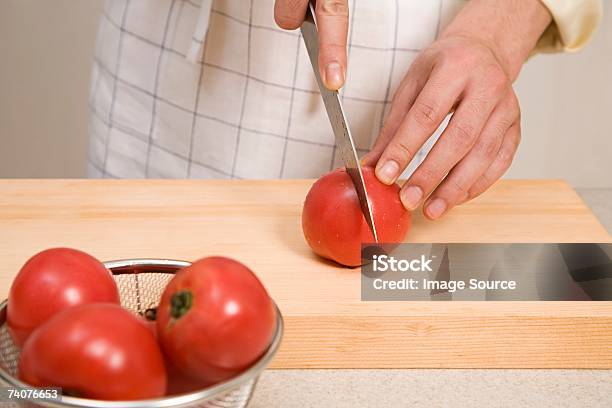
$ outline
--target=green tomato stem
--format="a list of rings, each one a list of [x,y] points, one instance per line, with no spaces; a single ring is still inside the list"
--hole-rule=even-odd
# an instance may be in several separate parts
[[[170,314],[173,319],[178,319],[185,315],[191,308],[193,303],[193,294],[189,291],[184,290],[176,293],[172,296],[171,301],[171,307]]]

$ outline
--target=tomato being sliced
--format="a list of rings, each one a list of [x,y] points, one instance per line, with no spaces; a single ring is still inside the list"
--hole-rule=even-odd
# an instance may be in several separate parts
[[[18,371],[21,380],[35,387],[61,387],[65,394],[87,398],[106,400],[130,400],[154,398],[164,396],[167,381],[162,352],[152,332],[139,318],[117,305],[106,303],[94,303],[74,307],[64,310],[37,328],[27,340],[20,356]]]
[[[203,384],[212,384],[229,378],[253,363],[262,355],[271,343],[276,323],[276,313],[272,301],[261,283],[249,268],[234,260],[221,257],[210,257],[197,261],[178,272],[174,278],[170,281],[163,294],[157,312],[158,337],[165,354],[172,364],[184,374]]]
[[[92,256],[79,250],[67,248],[53,248],[41,252],[35,255],[24,264],[13,282],[8,296],[7,319],[8,328],[15,343],[21,346],[33,330],[52,316],[64,309],[75,305],[98,302],[120,303],[118,290],[115,282],[110,272],[102,263]]]
[[[311,187],[304,204],[302,216],[302,224],[304,235],[309,245],[317,255],[347,266],[359,266],[361,262],[361,244],[375,241],[362,213],[355,188],[349,175],[343,167],[324,175]],[[411,214],[403,206],[399,197],[400,188],[397,184],[385,185],[377,179],[371,167],[364,167],[362,171],[372,210],[378,237],[380,243],[398,243],[403,241],[411,225]]]

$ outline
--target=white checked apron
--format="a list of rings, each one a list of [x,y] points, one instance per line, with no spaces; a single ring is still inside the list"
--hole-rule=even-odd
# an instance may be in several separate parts
[[[273,0],[108,0],[99,31],[92,82],[88,173],[90,177],[135,178],[296,178],[317,177],[341,164],[334,147],[334,139],[299,32],[280,31],[273,21]],[[360,154],[367,152],[381,127],[394,91],[419,51],[434,40],[441,27],[459,8],[461,0],[350,0],[351,24],[349,36],[349,68],[346,84],[341,93],[349,122]],[[424,154],[423,150],[410,167],[415,167]]]

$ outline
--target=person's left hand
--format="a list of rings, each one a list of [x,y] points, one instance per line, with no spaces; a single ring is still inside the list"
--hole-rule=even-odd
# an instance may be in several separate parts
[[[481,194],[504,174],[511,164],[520,140],[520,107],[511,85],[540,36],[551,20],[550,13],[539,0],[526,0],[519,2],[491,2],[487,0],[471,0],[464,8],[436,42],[421,52],[410,68],[394,96],[388,116],[372,150],[361,160],[364,165],[375,165],[377,178],[385,184],[394,183],[419,150],[440,125],[449,113],[453,113],[448,125],[425,159],[402,187],[400,197],[405,207],[412,211],[422,204],[425,217],[437,219],[454,207]]]
[[[449,112],[455,110],[450,122],[429,154],[403,186],[400,196],[405,207],[414,211],[425,199],[424,214],[431,219],[437,219],[454,206],[477,196],[490,187],[509,168],[520,140],[520,109],[509,78],[497,57],[486,45],[469,38],[449,37],[435,42],[417,58],[395,94],[387,120],[372,150],[364,160],[364,164],[376,164],[376,176],[383,182],[389,184],[395,182],[417,152],[439,126]]]

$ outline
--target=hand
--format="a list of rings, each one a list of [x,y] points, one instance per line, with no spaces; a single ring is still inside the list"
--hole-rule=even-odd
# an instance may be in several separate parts
[[[454,206],[477,196],[487,189],[509,168],[520,139],[520,109],[509,78],[493,53],[483,44],[468,38],[448,37],[435,43],[416,59],[395,95],[388,118],[366,162],[375,163],[377,158],[376,175],[385,184],[393,183],[421,147],[438,127],[448,113],[454,110],[450,123],[427,157],[402,188],[400,196],[405,207],[413,211],[431,194],[424,207],[424,215],[434,220]]]
[[[331,90],[337,90],[342,87],[345,81],[347,64],[347,39],[349,20],[348,0],[317,0],[315,10],[317,25],[319,33],[319,68],[321,77],[326,87]],[[276,0],[274,9],[275,21],[283,29],[293,30],[300,27],[304,19],[309,0]]]
[[[528,10],[538,26],[521,32],[526,38],[523,43],[516,43],[516,32],[508,34],[508,43],[504,34],[490,35],[501,30],[509,30],[509,25],[498,22],[499,29],[492,21],[501,14],[488,0],[473,0],[439,39],[417,57],[394,96],[389,114],[372,150],[363,160],[363,164],[376,165],[376,176],[385,184],[394,183],[421,147],[435,131],[449,113],[453,113],[448,125],[424,161],[401,188],[400,197],[406,209],[413,210],[423,203],[424,216],[436,220],[454,207],[479,195],[490,187],[510,166],[520,140],[520,107],[511,85],[526,58],[550,20],[547,10],[531,1],[522,2],[520,8],[528,3],[535,7]],[[479,24],[480,19],[487,22]],[[507,5],[514,2],[502,2]],[[505,49],[506,53],[497,50]]]

